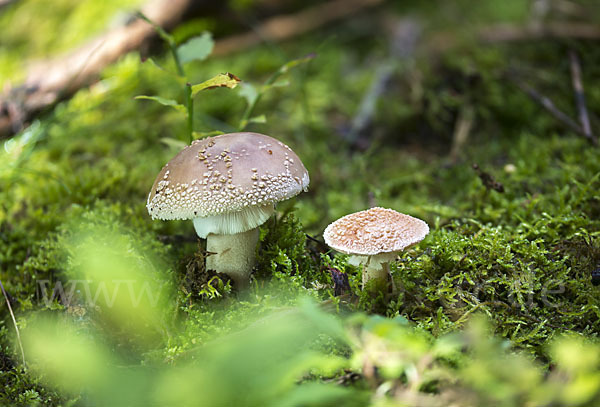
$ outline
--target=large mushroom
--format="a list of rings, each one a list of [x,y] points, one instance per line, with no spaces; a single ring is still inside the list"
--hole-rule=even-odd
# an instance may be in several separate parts
[[[403,214],[391,209],[376,207],[370,209],[350,214],[343,217],[330,224],[325,230],[323,235],[325,241],[328,246],[340,252],[352,255],[349,260],[351,264],[364,267],[362,278],[364,288],[370,283],[375,286],[383,285],[387,280],[389,272],[389,262],[395,259],[398,253],[419,242],[428,234],[429,228],[425,221]]]
[[[207,252],[216,253],[207,257],[206,268],[230,275],[238,288],[246,286],[255,261],[255,252],[259,234],[258,227],[274,213],[274,204],[292,197],[307,189],[309,184],[308,172],[296,154],[284,143],[263,134],[245,132],[226,134],[195,141],[180,152],[164,166],[154,182],[147,201],[147,209],[153,219],[169,220],[176,219],[192,219],[198,237],[207,239]]]

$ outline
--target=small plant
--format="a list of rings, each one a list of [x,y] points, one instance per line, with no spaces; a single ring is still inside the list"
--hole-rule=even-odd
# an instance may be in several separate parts
[[[199,36],[193,37],[183,44],[178,45],[174,37],[141,13],[137,13],[139,17],[151,24],[159,35],[167,43],[176,66],[177,73],[173,73],[159,66],[154,60],[149,59],[162,70],[176,76],[183,85],[184,99],[183,103],[159,96],[139,95],[136,99],[152,100],[162,105],[171,107],[185,115],[187,120],[189,144],[195,139],[221,134],[221,131],[203,132],[194,132],[194,97],[202,91],[222,87],[234,89],[242,80],[231,73],[221,73],[201,83],[193,85],[189,82],[183,65],[188,62],[205,60],[210,54],[214,46],[214,42],[210,33],[206,32]],[[265,93],[274,88],[288,86],[290,82],[285,80],[277,81],[281,76],[287,73],[293,68],[308,62],[314,58],[316,54],[309,54],[307,56],[289,61],[276,70],[262,85],[256,86],[245,82],[239,95],[248,102],[238,126],[239,131],[245,130],[250,123],[266,123],[265,115],[252,116],[257,104]],[[180,141],[169,139],[167,143],[180,148],[184,146]]]
[[[214,46],[214,42],[210,33],[206,32],[199,36],[192,38],[182,45],[177,45],[174,37],[141,13],[138,13],[138,16],[152,25],[159,35],[168,45],[176,66],[177,71],[176,75],[180,82],[184,84],[184,103],[179,103],[178,101],[157,96],[140,95],[135,99],[143,99],[152,100],[165,106],[169,106],[186,115],[188,127],[189,144],[195,139],[209,135],[194,132],[194,98],[200,91],[223,87],[232,89],[236,87],[241,80],[233,74],[229,73],[221,73],[201,83],[193,85],[189,82],[184,67],[185,63],[193,61],[202,61],[210,55]],[[165,72],[170,72],[164,69]]]
[[[258,87],[246,82],[242,84],[241,96],[246,99],[247,105],[239,124],[239,130],[242,131],[251,123],[265,123],[267,118],[263,115],[253,116],[256,105],[265,93],[274,88],[288,86],[290,81],[277,81],[281,76],[287,73],[290,69],[309,62],[317,55],[315,54],[310,54],[304,57],[287,62],[278,69],[259,87]]]

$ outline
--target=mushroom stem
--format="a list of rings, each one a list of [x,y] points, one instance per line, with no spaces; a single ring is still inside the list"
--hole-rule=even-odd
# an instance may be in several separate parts
[[[259,237],[259,229],[255,228],[244,232],[230,235],[208,234],[207,239],[207,252],[214,253],[208,256],[206,262],[206,268],[214,270],[218,273],[225,273],[233,279],[237,289],[242,289],[248,286],[250,274],[255,263],[255,252]]]
[[[383,282],[387,282],[387,279],[390,272],[389,266],[389,262],[380,263],[378,262],[371,261],[366,263],[362,278],[363,282],[363,287],[365,287],[368,282],[374,280],[379,280]]]
[[[349,263],[363,268],[362,277],[363,289],[367,289],[374,292],[383,290],[387,287],[388,277],[390,274],[390,269],[389,264],[395,257],[395,253],[383,253],[381,254],[368,256],[360,255],[354,255],[349,258]]]

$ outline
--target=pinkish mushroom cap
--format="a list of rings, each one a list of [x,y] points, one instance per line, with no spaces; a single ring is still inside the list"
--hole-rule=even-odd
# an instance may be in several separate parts
[[[377,207],[354,213],[345,216],[330,224],[324,231],[324,238],[327,245],[336,250],[343,253],[367,256],[372,256],[384,253],[391,253],[398,252],[423,240],[429,231],[429,227],[424,221],[398,212],[391,209]]]

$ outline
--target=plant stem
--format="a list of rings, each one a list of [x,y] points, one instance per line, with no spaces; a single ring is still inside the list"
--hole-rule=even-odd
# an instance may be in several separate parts
[[[185,84],[185,94],[187,113],[188,135],[190,145],[193,140],[193,134],[194,128],[193,124],[194,104],[191,85],[189,82]],[[184,69],[179,58],[175,44],[170,42],[169,44],[177,69],[179,75],[185,78],[186,77]]]
[[[19,329],[7,294],[1,281],[0,282],[0,288],[4,297],[10,314],[13,322],[14,327],[16,331],[17,341],[18,342],[22,358],[23,363],[23,367],[26,368],[26,364],[24,352]]]
[[[193,103],[191,87],[191,83],[185,83],[185,94],[187,113],[188,130],[189,142],[191,143],[193,140]],[[180,59],[177,52],[177,47],[175,42],[171,36],[166,37],[166,39],[175,63],[178,75],[186,79],[186,74]]]
[[[177,52],[177,48],[175,43],[171,41],[169,41],[169,46],[176,65],[177,71],[180,76],[185,77],[186,75],[178,55]]]
[[[143,13],[139,12],[138,16],[153,26],[159,35],[168,45],[176,66],[177,72],[179,76],[186,78],[185,71],[177,52],[177,45],[173,36],[169,34],[161,27],[148,18]],[[193,142],[193,102],[191,84],[186,83],[185,88],[185,93],[186,105],[188,116],[188,124],[189,142]]]
[[[280,68],[270,76],[267,80],[262,86],[256,97],[252,103],[248,104],[240,121],[239,128],[240,131],[243,131],[248,124],[250,117],[254,111],[255,107],[265,92],[267,88],[275,82],[285,71],[281,68]]]
[[[186,105],[188,112],[188,118],[187,116],[188,121],[189,143],[193,142],[193,133],[194,129],[193,122],[194,106],[194,102],[192,94],[191,84],[187,83],[186,86]]]
[[[186,82],[185,87],[185,94],[187,113],[188,132],[189,140],[190,145],[193,140],[193,120],[194,104],[192,94],[191,84]],[[185,71],[177,53],[177,48],[175,42],[170,40],[168,43],[177,68],[177,71],[179,75],[185,78],[186,76]]]

